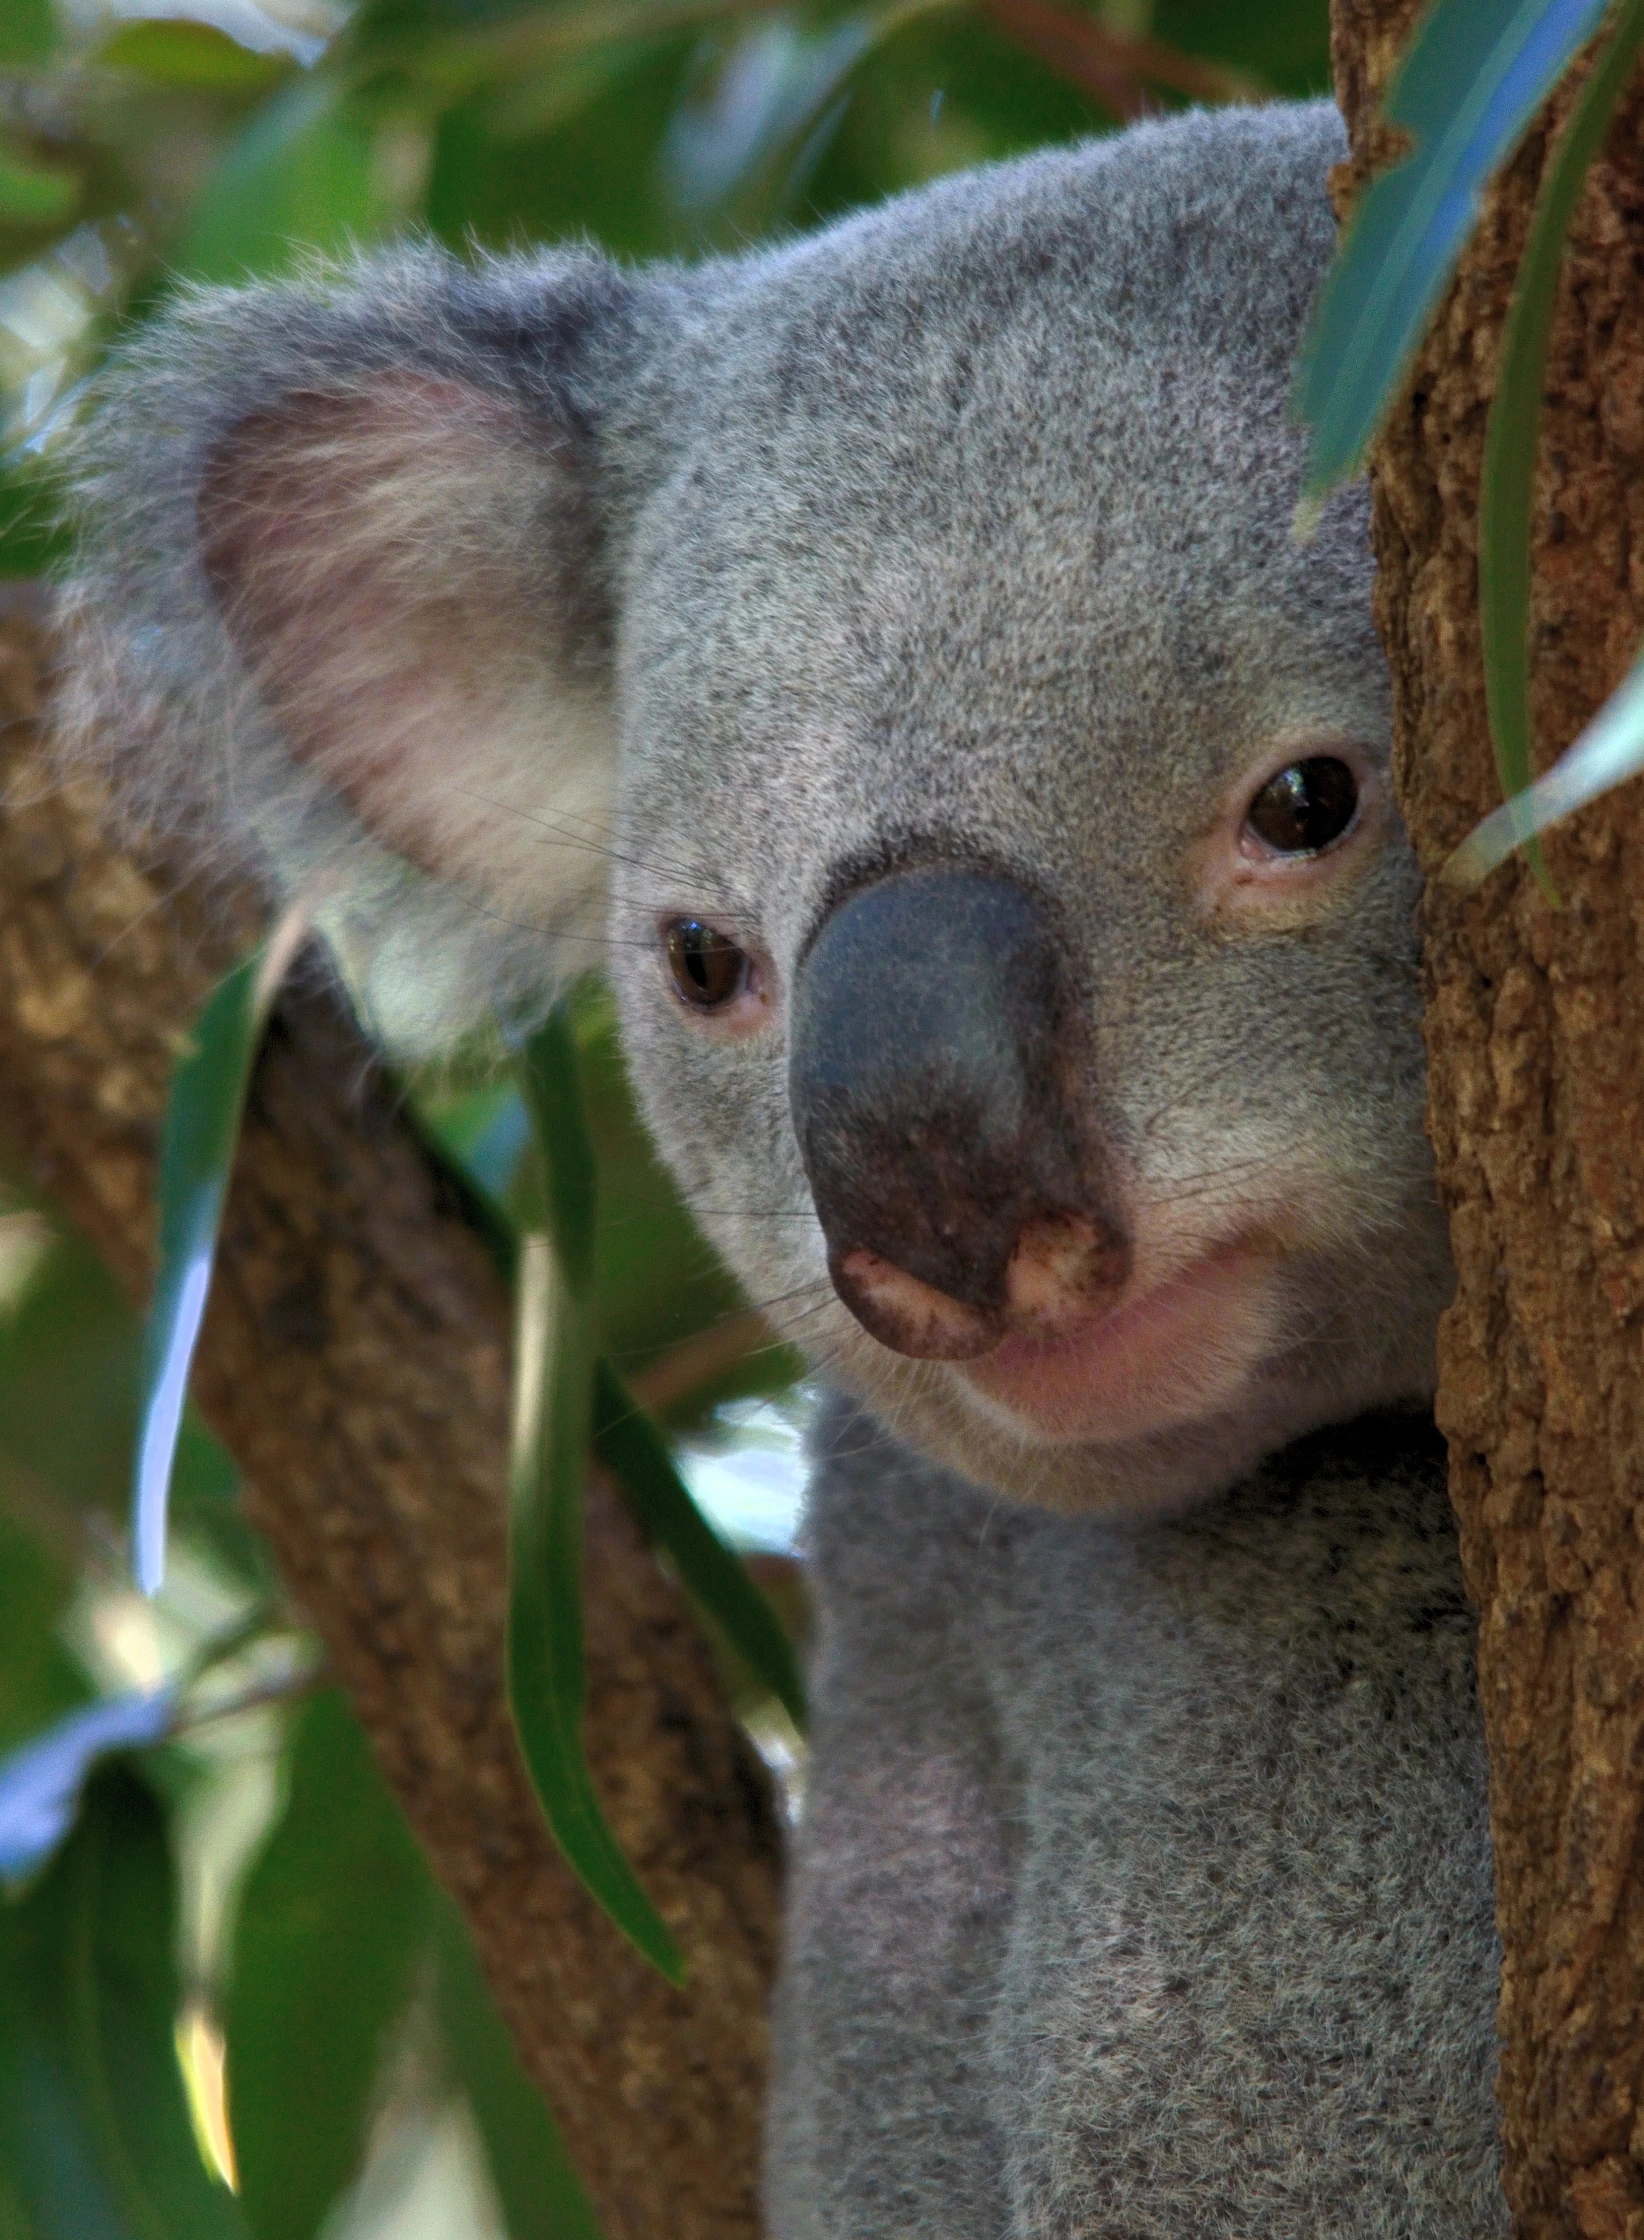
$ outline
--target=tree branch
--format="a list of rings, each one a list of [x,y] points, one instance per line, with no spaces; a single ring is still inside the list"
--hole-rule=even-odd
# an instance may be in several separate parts
[[[690,1988],[675,1994],[634,1955],[574,1882],[549,1841],[516,1752],[502,1688],[509,1302],[485,1250],[449,1200],[353,1028],[324,989],[283,1001],[253,1086],[194,1388],[204,1414],[245,1471],[247,1511],[269,1538],[294,1596],[319,1633],[435,1870],[465,1908],[498,2004],[555,2112],[612,2240],[718,2240],[753,2232],[767,1990],[776,1944],[778,1843],[766,1782],[720,1698],[698,1630],[606,1480],[591,1484],[587,1533],[588,1749],[613,1826],[690,1958]],[[115,844],[96,789],[58,783],[36,729],[38,649],[25,621],[0,627],[0,972],[0,1122],[44,1186],[137,1293],[150,1276],[156,1131],[177,1036],[213,980],[253,936],[257,911],[245,894],[210,895]]]
[[[1498,1913],[1504,1947],[1501,2092],[1508,2194],[1521,2240],[1638,2240],[1644,2228],[1644,1879],[1639,1870],[1644,1764],[1644,1559],[1639,1434],[1644,1421],[1644,1171],[1640,1063],[1644,986],[1638,899],[1644,806],[1635,785],[1592,806],[1547,840],[1548,861],[1566,906],[1550,909],[1517,859],[1465,902],[1432,890],[1426,910],[1428,1118],[1457,1261],[1459,1293],[1440,1330],[1440,1407],[1468,1586],[1480,1609],[1480,1690],[1491,1760]],[[1477,605],[1477,500],[1496,349],[1548,147],[1576,89],[1568,85],[1485,200],[1478,230],[1372,459],[1379,619],[1395,685],[1395,774],[1411,835],[1430,875],[1500,796],[1489,743]],[[1644,478],[1644,101],[1635,85],[1589,180],[1570,233],[1546,382],[1535,539],[1533,709],[1543,765],[1568,744],[1625,672],[1644,622]],[[1418,0],[1335,0],[1334,55],[1359,176],[1380,152],[1374,114]]]

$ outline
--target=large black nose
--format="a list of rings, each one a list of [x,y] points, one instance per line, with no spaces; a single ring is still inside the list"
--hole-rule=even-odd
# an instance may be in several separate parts
[[[1088,1147],[1074,1106],[1072,1022],[1055,946],[1039,903],[1015,881],[974,870],[935,867],[895,874],[854,892],[831,912],[799,967],[792,990],[790,1092],[794,1123],[839,1293],[872,1333],[904,1353],[956,1356],[984,1351],[1002,1336],[1015,1307],[1120,1280],[1123,1248],[1099,1210]]]

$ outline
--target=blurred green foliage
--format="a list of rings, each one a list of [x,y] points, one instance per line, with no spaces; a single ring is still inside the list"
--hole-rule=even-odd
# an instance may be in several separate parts
[[[28,1737],[87,1695],[153,1685],[218,1639],[240,1643],[210,1677],[220,1700],[280,1694],[94,1778],[73,1838],[29,1888],[0,1903],[0,2233],[37,2240],[167,2240],[189,2234],[348,2240],[403,2142],[457,2109],[473,2182],[452,2234],[591,2240],[594,2225],[549,2121],[514,2059],[453,1909],[435,1888],[340,1696],[304,1696],[312,1661],[278,1602],[265,1554],[235,1514],[233,1469],[196,1422],[186,1418],[174,1493],[172,1574],[153,1605],[129,1592],[123,1522],[135,1431],[140,1331],[98,1262],[15,1180],[0,1204],[0,1748]],[[804,0],[764,7],[747,0],[361,0],[203,0],[190,12],[145,18],[140,0],[0,0],[0,571],[30,574],[57,551],[48,495],[52,448],[122,320],[143,318],[179,275],[227,280],[420,226],[456,247],[593,239],[622,256],[690,256],[798,228],[961,166],[1096,130],[1194,86],[1304,93],[1327,85],[1326,0]],[[601,1167],[594,1287],[598,1343],[624,1376],[642,1372],[737,1312],[737,1293],[691,1225],[634,1120],[607,1012],[584,1013],[579,1056]],[[525,1132],[510,1088],[421,1084],[420,1115],[493,1212],[505,1252]],[[793,1361],[769,1350],[711,1365],[671,1405],[674,1423],[793,1376]],[[224,2030],[241,2194],[226,2191],[221,2060]]]

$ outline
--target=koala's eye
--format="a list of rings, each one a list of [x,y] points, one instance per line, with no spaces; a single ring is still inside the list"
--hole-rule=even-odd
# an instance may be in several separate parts
[[[674,985],[685,1002],[699,1009],[713,1009],[725,1005],[744,991],[749,981],[750,961],[745,952],[711,926],[692,917],[673,920],[665,931],[666,952]]]
[[[1301,760],[1279,771],[1258,791],[1247,813],[1246,824],[1267,846],[1283,854],[1317,854],[1342,836],[1352,823],[1358,806],[1358,785],[1351,767],[1336,757],[1320,756]]]

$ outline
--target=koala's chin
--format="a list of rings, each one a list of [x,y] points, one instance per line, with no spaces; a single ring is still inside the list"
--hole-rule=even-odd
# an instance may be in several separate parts
[[[1076,1316],[1061,1330],[1013,1330],[995,1347],[964,1361],[908,1360],[836,1311],[827,1340],[829,1377],[851,1389],[889,1433],[992,1492],[1059,1511],[1142,1517],[1178,1514],[1225,1492],[1265,1456],[1314,1430],[1380,1408],[1425,1408],[1432,1399],[1436,1324],[1454,1284],[1439,1207],[1418,1205],[1395,1234],[1365,1236],[1351,1253],[1288,1251],[1274,1244],[1229,1245],[1146,1287],[1133,1286],[1105,1312]],[[1377,1279],[1389,1265],[1399,1268],[1397,1287]]]

